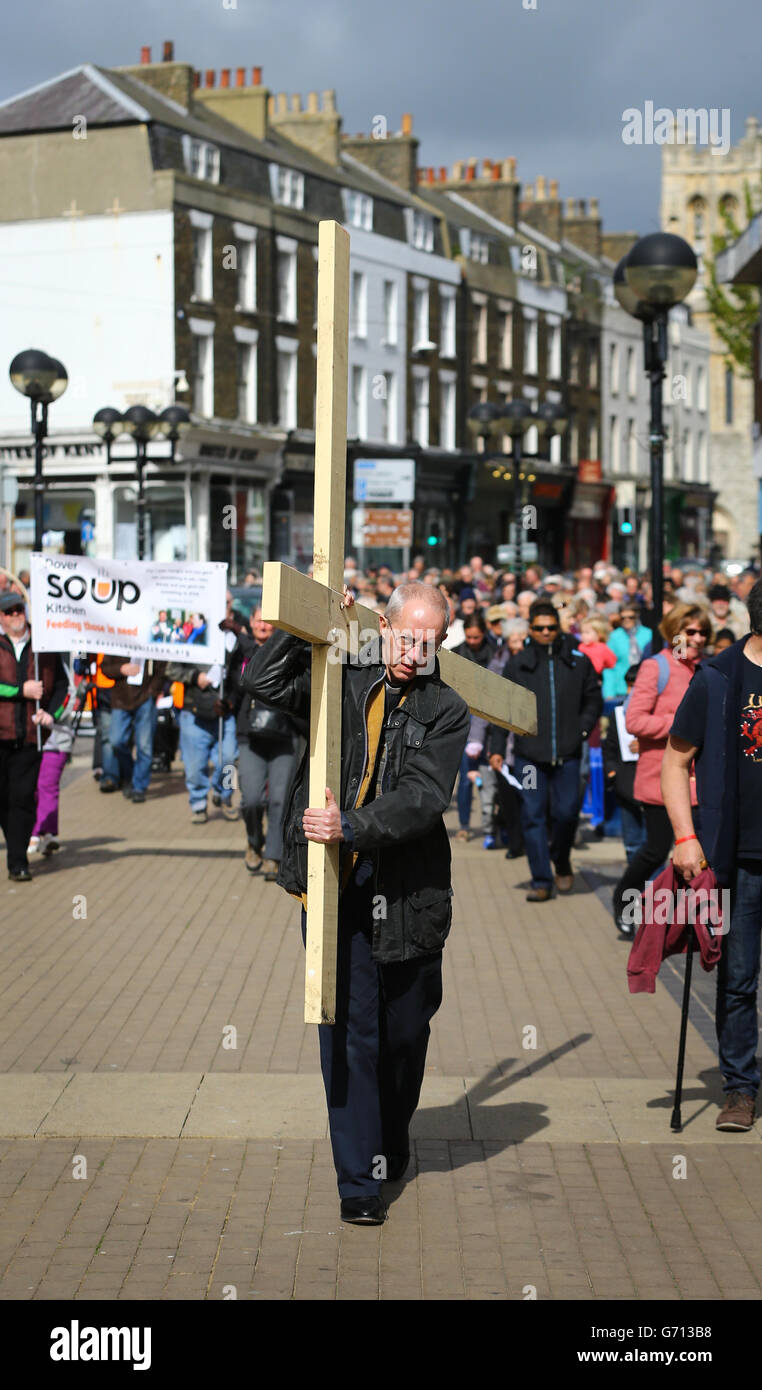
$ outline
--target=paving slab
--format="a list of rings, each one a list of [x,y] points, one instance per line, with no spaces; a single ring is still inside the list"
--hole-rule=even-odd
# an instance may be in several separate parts
[[[115,1136],[137,1136],[166,1137],[179,1135],[202,1077],[187,1073],[173,1075],[129,1073],[121,1074],[82,1073],[76,1073],[51,1108],[38,1130],[40,1135],[88,1137]]]
[[[245,1075],[237,1073],[230,1075],[208,1074],[204,1076],[182,1130],[184,1136],[201,1136],[276,1139],[284,1137],[292,1139],[326,1138],[328,1130],[325,1094],[321,1076],[283,1074]]]

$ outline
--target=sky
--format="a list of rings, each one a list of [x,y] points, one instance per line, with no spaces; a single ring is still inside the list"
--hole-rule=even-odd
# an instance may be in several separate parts
[[[631,230],[643,235],[658,228],[661,148],[622,142],[624,111],[635,107],[728,109],[732,144],[743,135],[746,116],[762,116],[759,64],[762,34],[761,0],[503,0],[270,0],[64,0],[34,0],[33,6],[6,7],[0,73],[0,100],[87,61],[109,67],[139,62],[141,45],[150,45],[157,61],[164,40],[174,39],[176,57],[199,69],[261,65],[264,83],[275,93],[335,89],[345,133],[370,132],[374,116],[383,115],[391,132],[399,130],[403,112],[412,112],[421,166],[451,166],[457,159],[517,157],[519,180],[531,184],[538,175],[559,179],[561,196],[599,197],[605,230]]]

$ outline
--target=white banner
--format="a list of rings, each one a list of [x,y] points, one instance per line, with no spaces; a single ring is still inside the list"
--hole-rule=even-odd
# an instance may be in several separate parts
[[[75,649],[134,657],[206,665],[225,661],[225,633],[218,628],[226,612],[227,565],[223,563],[170,563],[124,560],[101,560],[84,556],[31,554],[30,601],[34,650],[39,652]]]

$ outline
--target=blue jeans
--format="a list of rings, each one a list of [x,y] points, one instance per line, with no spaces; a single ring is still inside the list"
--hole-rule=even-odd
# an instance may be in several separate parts
[[[148,698],[136,710],[112,709],[110,739],[111,749],[115,759],[122,785],[126,787],[131,784],[133,791],[144,793],[149,787],[157,713],[154,698]],[[133,765],[131,742],[134,738],[136,757]],[[104,773],[111,777],[111,771],[104,766]]]
[[[180,712],[180,744],[191,811],[206,810],[210,782],[209,763],[213,760],[212,790],[221,797],[223,804],[231,806],[234,790],[230,773],[238,754],[234,715],[227,715],[222,722],[222,759],[219,755],[219,719],[202,719],[190,710],[184,709]]]
[[[639,803],[627,801],[617,798],[620,814],[623,845],[628,863],[631,863],[635,856],[645,845],[647,835],[642,808]]]
[[[479,760],[468,757],[464,751],[461,761],[457,793],[457,804],[459,824],[461,829],[469,829],[473,791],[473,784],[468,778],[467,773],[478,768]]]
[[[731,889],[731,927],[724,939],[722,953],[718,968],[716,1014],[716,1029],[724,1092],[739,1091],[755,1096],[761,1081],[756,1055],[758,1041],[757,992],[760,963],[760,936],[762,924],[762,861],[745,860],[738,863]]]
[[[532,763],[519,758],[513,771],[523,787],[521,795],[521,818],[525,847],[531,871],[533,888],[550,889],[553,883],[552,861],[558,875],[570,874],[570,853],[578,823],[579,801],[580,758],[569,759],[558,765]],[[551,832],[549,845],[547,821],[548,807],[551,814]]]

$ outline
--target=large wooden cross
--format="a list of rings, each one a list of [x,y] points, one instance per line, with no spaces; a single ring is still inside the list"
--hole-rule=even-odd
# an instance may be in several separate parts
[[[311,675],[309,806],[323,807],[328,786],[340,803],[341,769],[342,662],[335,657],[340,640],[348,651],[356,651],[361,631],[365,642],[378,626],[378,614],[355,602],[347,614],[343,605],[343,570],[345,527],[349,276],[349,235],[337,222],[324,221],[319,224],[316,424],[314,491],[314,554],[313,579],[286,565],[270,561],[264,564],[262,618],[312,644]],[[337,935],[339,887],[339,846],[308,842],[307,924],[305,992],[305,1021],[311,1024],[335,1022]],[[473,712],[505,728],[524,733],[536,733],[536,701],[531,692],[442,648],[438,654],[441,678],[462,696]]]

